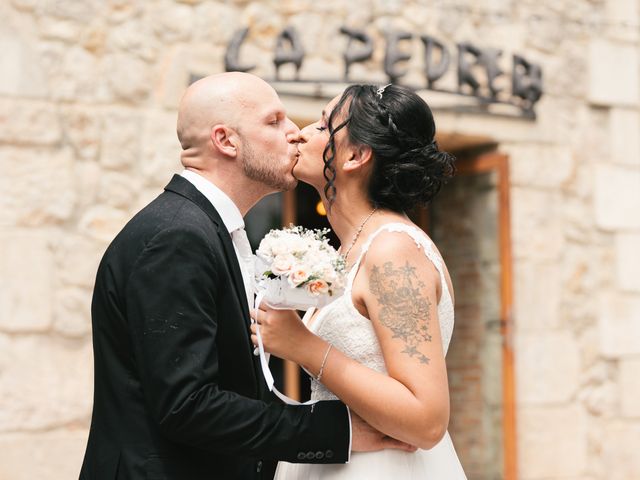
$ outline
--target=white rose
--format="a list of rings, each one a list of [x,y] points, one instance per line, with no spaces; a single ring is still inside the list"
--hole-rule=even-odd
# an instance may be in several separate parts
[[[288,278],[289,284],[294,288],[298,286],[304,282],[308,279],[310,275],[309,270],[306,266],[300,265],[296,265],[291,271]]]
[[[270,246],[272,254],[276,257],[289,253],[289,247],[285,239],[278,239],[277,241],[273,242]]]
[[[288,254],[282,254],[277,256],[276,257],[271,266],[271,270],[273,274],[277,275],[281,275],[289,273],[293,268],[295,263],[295,259],[292,255]]]

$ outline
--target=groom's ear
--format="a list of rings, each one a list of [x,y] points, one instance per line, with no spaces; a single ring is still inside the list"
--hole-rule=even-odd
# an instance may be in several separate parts
[[[217,124],[212,127],[210,134],[210,138],[213,148],[226,156],[234,158],[237,156],[237,148],[236,144],[238,140],[236,132],[227,126],[222,124]]]
[[[366,145],[359,145],[352,148],[350,152],[348,160],[343,164],[343,169],[346,171],[352,171],[361,168],[369,163],[372,159],[372,150],[370,146]]]

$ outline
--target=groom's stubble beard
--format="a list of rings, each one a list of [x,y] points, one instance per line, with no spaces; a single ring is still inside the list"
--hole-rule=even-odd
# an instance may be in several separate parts
[[[297,180],[289,170],[281,171],[277,171],[278,162],[277,158],[270,152],[266,152],[259,157],[248,142],[242,141],[242,148],[243,152],[242,161],[242,166],[244,174],[250,179],[261,183],[277,191],[286,191],[294,189],[297,184]]]

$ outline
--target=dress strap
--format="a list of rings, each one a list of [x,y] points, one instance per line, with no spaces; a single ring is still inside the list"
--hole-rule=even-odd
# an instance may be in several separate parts
[[[414,226],[396,222],[394,223],[388,223],[380,227],[368,237],[361,249],[357,260],[348,274],[345,291],[350,295],[354,281],[362,261],[368,250],[375,239],[381,232],[400,232],[408,234],[415,242],[418,248],[422,247],[425,254],[434,265],[440,275],[443,290],[448,292],[448,288],[444,273],[443,263],[442,260],[435,250],[432,242],[426,234],[421,230]]]

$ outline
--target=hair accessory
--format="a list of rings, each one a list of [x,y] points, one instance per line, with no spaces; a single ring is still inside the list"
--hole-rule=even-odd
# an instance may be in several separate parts
[[[382,99],[382,96],[385,90],[388,86],[393,85],[390,83],[388,84],[383,86],[377,89],[376,94],[377,94],[379,99]]]

